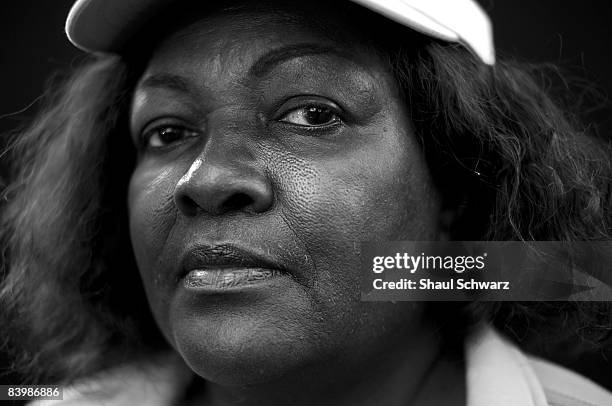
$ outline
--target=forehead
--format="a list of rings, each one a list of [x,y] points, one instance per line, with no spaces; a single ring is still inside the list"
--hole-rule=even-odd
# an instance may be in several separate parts
[[[373,56],[378,53],[371,38],[364,37],[356,27],[365,11],[348,2],[333,2],[333,6],[324,6],[319,2],[270,1],[260,2],[247,1],[227,3],[222,7],[215,9],[207,9],[200,7],[175,10],[171,20],[177,21],[170,27],[166,27],[149,61],[149,66],[167,69],[180,62],[208,62],[207,70],[212,73],[216,67],[209,64],[214,61],[218,69],[228,70],[228,66],[240,67],[247,65],[268,50],[289,45],[304,44],[317,45],[322,48],[333,49],[338,53],[366,63],[377,59]]]
[[[300,28],[304,30],[309,29],[311,33],[315,32],[328,38],[349,43],[357,33],[364,32],[361,24],[367,21],[371,26],[389,21],[352,2],[345,0],[332,1],[312,0],[308,1],[284,0],[227,0],[212,2],[181,2],[179,6],[169,8],[157,19],[152,21],[153,25],[150,29],[157,32],[156,38],[186,35],[203,30],[212,33],[219,30],[224,31],[230,36],[235,29],[250,29],[254,32],[273,23],[280,29],[279,35],[291,34],[291,31]],[[374,35],[373,31],[367,35]]]

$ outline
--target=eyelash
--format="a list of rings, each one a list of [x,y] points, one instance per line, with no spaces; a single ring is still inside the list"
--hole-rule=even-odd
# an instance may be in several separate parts
[[[286,108],[281,108],[281,113],[276,117],[275,121],[297,128],[301,130],[319,132],[335,128],[345,123],[345,118],[342,109],[335,103],[326,99],[321,101],[317,100],[309,100],[293,102],[291,100],[282,104],[286,105],[290,105]],[[326,112],[332,115],[330,122],[319,125],[309,125],[294,123],[285,119],[291,114],[299,111],[309,110],[317,110]],[[307,118],[306,113],[302,113],[300,118]]]
[[[294,108],[290,110],[283,114],[279,121],[290,123],[292,123],[285,118],[289,117],[292,113],[296,113],[300,112],[302,113],[300,118],[308,119],[307,115],[311,113],[315,113],[320,112],[324,114],[330,114],[332,117],[328,120],[334,123],[342,121],[340,114],[333,109],[327,106],[315,105],[305,105],[303,106]],[[314,124],[310,125],[304,124],[294,124],[298,126],[309,127],[325,127],[331,124]]]
[[[162,124],[159,124],[147,129],[140,134],[139,143],[142,149],[162,149],[168,146],[187,139],[197,137],[199,132],[181,124],[175,123],[166,123]],[[165,143],[162,141],[163,145],[156,145],[154,146],[150,145],[152,138],[156,136],[162,136],[165,131],[181,132],[181,138],[176,141],[172,141]]]

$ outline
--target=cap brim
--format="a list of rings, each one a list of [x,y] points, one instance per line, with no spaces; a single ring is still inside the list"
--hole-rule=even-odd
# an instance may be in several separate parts
[[[472,0],[350,0],[405,26],[435,38],[452,42],[459,42],[468,48],[485,63],[491,65],[495,63],[495,54],[492,37],[492,29],[487,14]],[[96,53],[120,53],[127,39],[131,38],[147,21],[176,0],[78,0],[71,9],[66,24],[66,32],[69,39],[75,46],[87,52]]]

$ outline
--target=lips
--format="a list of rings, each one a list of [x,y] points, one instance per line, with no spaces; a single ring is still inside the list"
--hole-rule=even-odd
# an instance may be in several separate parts
[[[188,251],[182,261],[180,278],[184,287],[191,289],[213,289],[213,290],[238,288],[238,287],[256,284],[276,278],[286,273],[285,268],[279,261],[253,251],[229,244],[198,246]]]
[[[252,284],[274,278],[281,275],[281,271],[266,269],[248,269],[222,270],[217,270],[213,271],[205,270],[195,270],[190,272],[186,275],[184,285],[189,288],[211,288],[228,289],[242,285]]]

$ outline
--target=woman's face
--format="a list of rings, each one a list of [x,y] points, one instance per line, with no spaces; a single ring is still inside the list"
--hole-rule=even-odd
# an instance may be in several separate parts
[[[230,12],[217,12],[172,34],[158,46],[136,88],[131,111],[131,132],[140,152],[129,188],[130,229],[135,256],[155,319],[170,344],[200,376],[221,384],[249,384],[273,381],[300,371],[350,374],[354,367],[368,362],[421,334],[421,307],[408,303],[369,303],[360,301],[360,242],[365,241],[437,239],[439,203],[396,83],[380,58],[343,22],[342,15],[327,8],[324,14],[283,1],[275,14],[268,9],[235,8]]]

